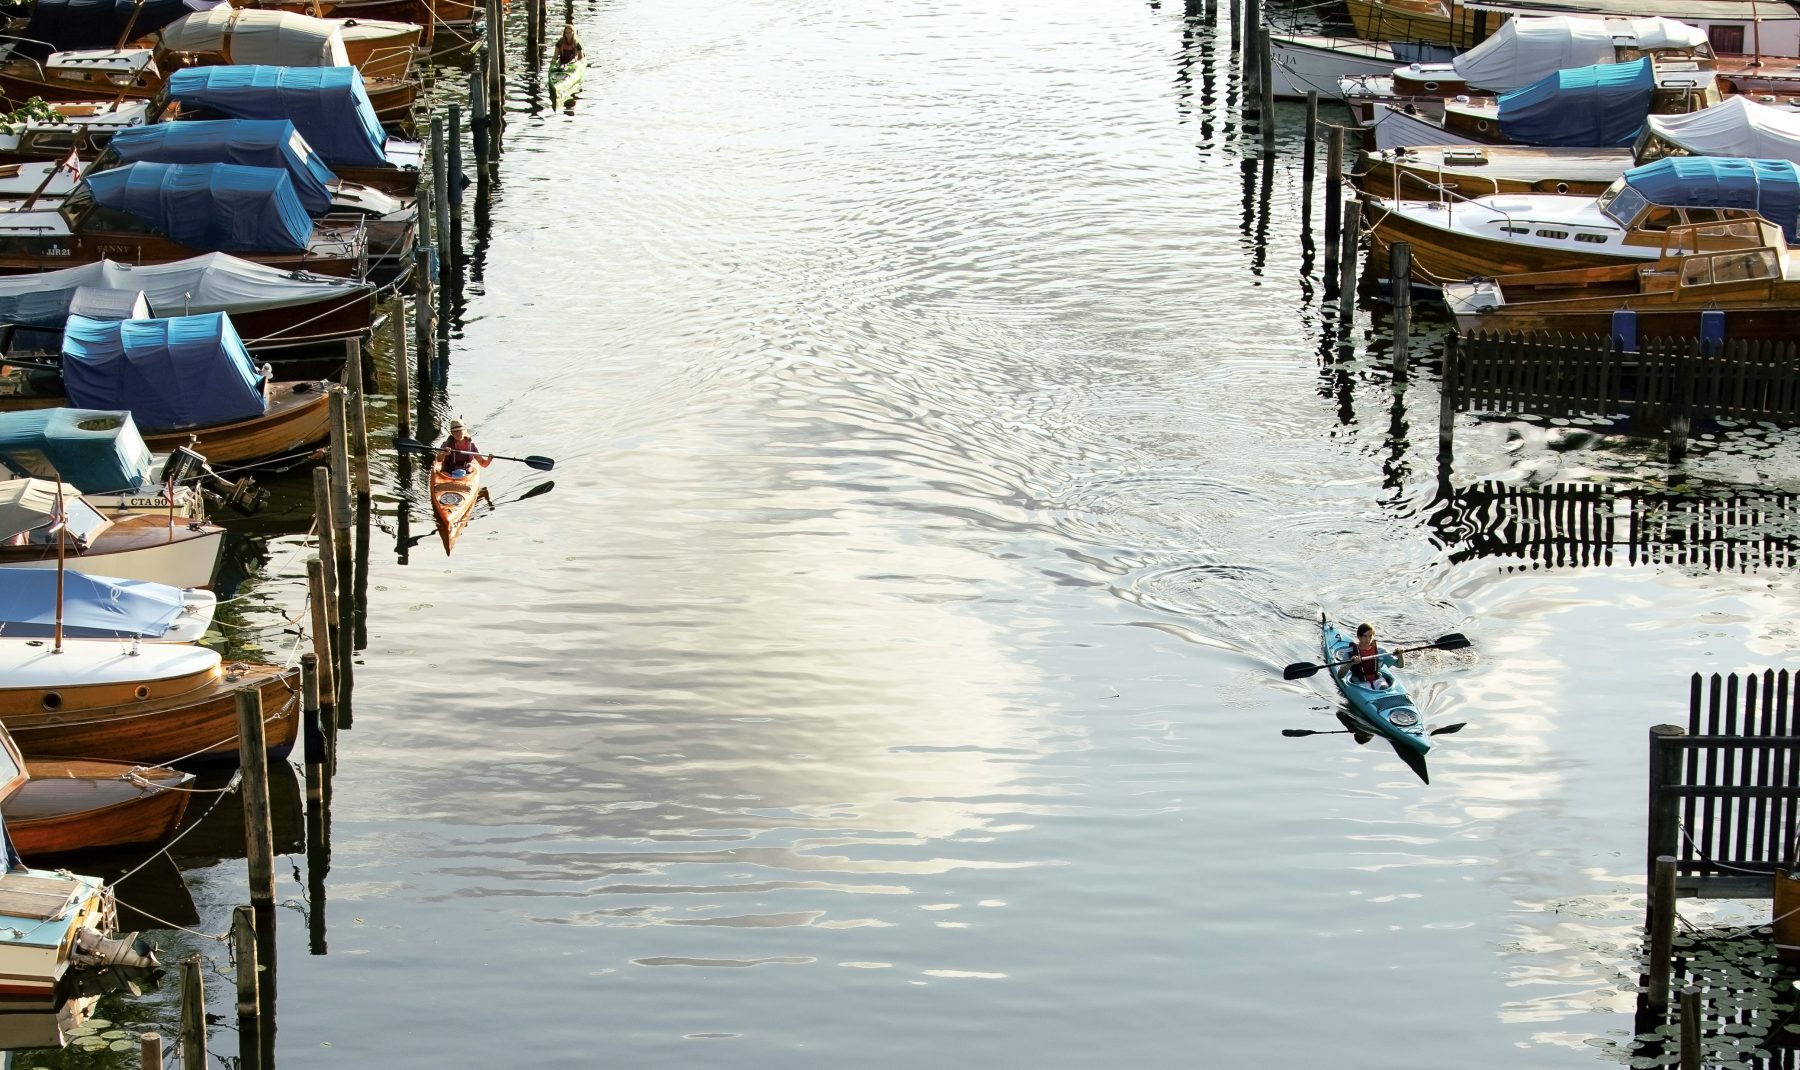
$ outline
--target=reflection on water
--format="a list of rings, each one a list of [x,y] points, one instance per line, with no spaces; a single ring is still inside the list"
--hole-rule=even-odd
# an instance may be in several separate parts
[[[528,496],[538,473],[489,469],[497,506],[470,525],[454,556],[373,554],[356,699],[324,825],[305,821],[295,780],[278,806],[283,1059],[352,1065],[591,1064],[596,1046],[622,1065],[919,1066],[935,1061],[1050,1066],[1286,1065],[1327,1050],[1345,1067],[1589,1065],[1592,1039],[1626,1029],[1617,988],[1639,891],[1642,731],[1684,708],[1686,673],[1795,657],[1790,569],[1727,573],[1651,565],[1537,568],[1475,552],[1440,488],[1431,318],[1418,310],[1411,383],[1398,390],[1369,305],[1347,332],[1299,234],[1299,110],[1283,107],[1276,157],[1245,157],[1231,32],[1158,7],[917,0],[879,10],[786,0],[705,9],[616,0],[574,12],[595,64],[574,114],[548,112],[516,88],[505,164],[468,223],[469,260],[430,417],[462,416],[485,449],[556,457],[556,492]],[[1311,656],[1319,608],[1407,641],[1463,630],[1474,651],[1409,656],[1408,679],[1430,724],[1469,723],[1432,749],[1429,787],[1384,745],[1282,738],[1281,728],[1336,729],[1329,681],[1282,681],[1280,665]],[[1686,470],[1661,472],[1644,444],[1598,432],[1581,439],[1466,415],[1457,427],[1454,486],[1582,478],[1727,487],[1793,472],[1792,434],[1699,441]],[[242,893],[241,829],[217,815],[180,849],[199,933],[221,933]],[[278,525],[254,534],[269,563],[233,610],[246,625],[277,625],[298,601],[299,538]],[[400,541],[424,531],[416,470],[378,457],[379,502]]]

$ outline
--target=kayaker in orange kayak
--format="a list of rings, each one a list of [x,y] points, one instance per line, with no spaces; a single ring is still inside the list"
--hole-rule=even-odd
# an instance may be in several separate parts
[[[441,470],[445,473],[459,478],[465,476],[478,464],[482,467],[488,466],[493,459],[491,455],[484,455],[469,436],[463,421],[451,420],[448,436],[438,451],[438,461]]]

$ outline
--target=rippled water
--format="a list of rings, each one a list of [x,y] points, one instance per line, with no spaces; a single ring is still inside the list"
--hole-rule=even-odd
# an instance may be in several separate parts
[[[1428,523],[1437,482],[1435,378],[1426,371],[1398,398],[1365,307],[1353,356],[1337,364],[1317,270],[1301,254],[1296,107],[1272,169],[1241,156],[1229,51],[1171,6],[1055,0],[1014,9],[975,0],[612,2],[575,8],[593,67],[573,114],[537,114],[517,91],[490,236],[451,357],[449,404],[487,449],[556,456],[556,490],[479,519],[447,561],[427,542],[403,568],[377,544],[366,649],[335,788],[328,902],[307,902],[303,856],[277,866],[290,906],[326,912],[328,954],[309,957],[305,923],[283,912],[279,1061],[290,1066],[1286,1066],[1317,1058],[1350,1068],[1591,1065],[1629,1025],[1632,926],[1640,917],[1644,729],[1682,717],[1688,672],[1794,663],[1793,575],[1640,568],[1529,570],[1502,558],[1452,563]],[[1476,650],[1409,661],[1432,723],[1470,722],[1435,751],[1429,787],[1379,744],[1281,737],[1280,728],[1336,728],[1324,678],[1284,684],[1279,666],[1312,655],[1318,606],[1399,639],[1466,631]],[[1459,429],[1455,479],[1665,481],[1655,443],[1465,418]],[[1700,442],[1681,481],[1725,489],[1793,478],[1794,438],[1761,432]],[[209,924],[242,897],[241,862],[188,873]],[[276,575],[256,596],[291,606],[297,540],[273,541]],[[1415,350],[1437,337],[1424,307]]]

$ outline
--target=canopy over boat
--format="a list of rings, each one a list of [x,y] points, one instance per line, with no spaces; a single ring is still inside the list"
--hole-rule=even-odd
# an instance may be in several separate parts
[[[307,248],[313,225],[286,172],[269,168],[221,164],[174,164],[139,162],[86,175],[66,204],[73,209],[83,198],[83,189],[99,205],[123,213],[176,242],[212,251],[302,252]]]
[[[150,581],[93,576],[73,571],[64,571],[62,601],[65,635],[73,638],[120,636],[159,637],[187,612],[187,599],[182,589]],[[22,568],[0,568],[0,637],[40,636],[43,626],[54,627],[57,614],[57,575],[54,569]]]
[[[263,379],[254,366],[228,317],[222,313],[164,319],[116,321],[70,316],[64,336],[62,370],[69,400],[80,406],[130,410],[139,425],[157,431],[213,426],[261,416],[266,409]]]
[[[0,413],[0,462],[20,475],[49,479],[60,477],[80,494],[102,494],[137,488],[145,483],[153,461],[129,411],[107,411],[70,408],[48,408]]]
[[[28,26],[20,36],[27,40],[26,50],[38,49],[38,59],[46,54],[45,45],[51,50],[108,49],[115,47],[128,28],[132,38],[148,35],[193,12],[202,4],[183,0],[39,0],[33,5]]]
[[[1560,70],[1527,87],[1501,96],[1498,101],[1498,114],[1502,132],[1513,142],[1541,146],[1584,147],[1627,145],[1635,139],[1647,116],[1656,84],[1652,59],[1645,57],[1629,63],[1613,63]]]
[[[1644,52],[1710,49],[1705,32],[1695,27],[1666,18],[1606,19],[1562,15],[1539,18],[1514,18],[1505,23],[1490,37],[1452,62],[1455,72],[1472,87],[1498,93],[1520,89],[1563,69],[1616,62],[1620,48]]]
[[[312,68],[242,65],[191,68],[174,73],[167,82],[168,100],[180,103],[184,112],[201,109],[232,118],[290,120],[308,142],[329,164],[378,167],[390,164],[384,150],[388,138],[375,113],[360,72],[352,67]]]
[[[143,161],[163,163],[224,163],[286,170],[304,209],[316,217],[330,211],[336,177],[288,119],[228,119],[222,120],[160,123],[123,130],[113,136],[106,150],[91,170],[101,170],[124,163]]]
[[[166,50],[223,53],[232,64],[272,64],[296,67],[342,67],[350,65],[340,30],[335,22],[294,12],[245,9],[221,6],[177,18],[162,28],[159,38]]]
[[[1800,243],[1800,165],[1788,160],[1743,159],[1711,157],[1677,157],[1660,160],[1628,170],[1620,181],[1652,203],[1674,207],[1718,207],[1754,211],[1781,228],[1789,243]]]
[[[0,277],[0,321],[59,330],[64,326],[78,287],[144,293],[154,314],[183,315],[216,312],[241,313],[302,303],[335,293],[347,301],[370,289],[369,284],[346,279],[286,271],[238,258],[227,253],[217,252],[162,264],[133,265],[105,260],[39,274]]]
[[[1790,160],[1800,162],[1800,111],[1758,103],[1745,95],[1726,97],[1722,102],[1699,111],[1676,115],[1651,115],[1647,117],[1648,132],[1675,147],[1698,156],[1716,156]]]
[[[32,544],[47,544],[52,535],[47,529],[57,511],[58,483],[33,477],[0,482],[0,541],[32,532]],[[107,524],[102,516],[65,485],[63,493],[63,513],[66,531],[79,540]],[[0,671],[0,681],[5,679],[5,673]]]

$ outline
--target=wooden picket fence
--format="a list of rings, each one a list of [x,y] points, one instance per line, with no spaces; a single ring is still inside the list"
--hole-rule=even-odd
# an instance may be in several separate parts
[[[1555,483],[1530,487],[1487,481],[1456,490],[1431,517],[1433,530],[1454,561],[1496,557],[1519,558],[1538,568],[1654,564],[1728,572],[1747,572],[1800,567],[1800,493],[1750,493],[1721,497],[1583,483]]]
[[[1668,428],[1680,418],[1728,418],[1800,423],[1800,347],[1793,341],[1728,341],[1709,350],[1696,340],[1650,340],[1637,351],[1621,351],[1605,336],[1571,334],[1451,336],[1446,351],[1443,380],[1447,411],[1482,411],[1553,418],[1575,416],[1628,417],[1645,432]]]

